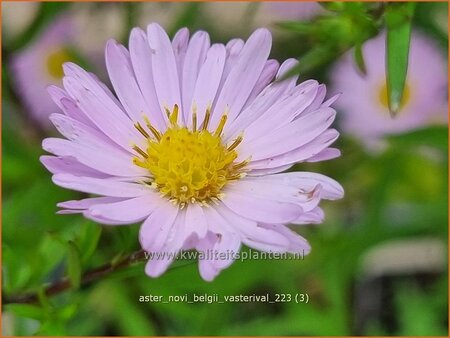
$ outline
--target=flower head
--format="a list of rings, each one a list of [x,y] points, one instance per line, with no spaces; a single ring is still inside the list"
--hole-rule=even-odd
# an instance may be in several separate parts
[[[269,2],[264,2],[262,5],[271,10],[272,16],[274,12],[279,17],[284,20],[310,20],[319,15],[326,13],[325,9],[317,2],[313,1],[300,1],[302,2],[290,1],[287,2],[283,1],[271,1]]]
[[[336,98],[324,102],[325,87],[312,80],[296,85],[296,78],[271,83],[274,77],[279,79],[297,62],[289,59],[280,66],[277,61],[268,59],[271,46],[271,34],[265,29],[256,30],[246,42],[236,38],[225,45],[211,44],[207,32],[198,31],[190,39],[188,29],[178,31],[172,41],[158,24],[150,24],[146,32],[136,28],[131,32],[129,50],[112,40],[106,45],[106,61],[109,75],[118,98],[91,74],[71,63],[64,64],[64,89],[50,86],[50,93],[65,114],[53,114],[50,119],[66,139],[52,138],[44,140],[43,148],[56,156],[42,156],[41,161],[53,174],[53,181],[63,187],[97,195],[91,198],[60,203],[61,213],[79,213],[102,224],[119,225],[144,221],[139,232],[142,249],[154,253],[173,253],[188,249],[217,252],[238,251],[242,243],[250,247],[265,251],[309,253],[310,247],[306,240],[288,228],[286,224],[320,223],[324,212],[317,206],[321,199],[339,199],[344,192],[337,182],[323,175],[305,172],[280,173],[298,162],[324,160],[339,156],[339,151],[328,146],[338,138],[337,130],[329,129],[336,113],[330,106]],[[199,260],[200,274],[206,280],[211,280],[223,269],[232,264],[232,259],[215,259]],[[162,274],[174,258],[173,254],[149,259],[145,272],[152,277]]]
[[[51,83],[59,82],[64,75],[61,67],[63,63],[71,60],[72,58],[68,49],[74,39],[74,24],[71,18],[67,16],[62,16],[47,27],[45,32],[40,37],[24,50],[14,55],[11,60],[11,67],[18,92],[22,97],[27,108],[34,120],[45,128],[52,126],[48,118],[51,113],[56,113],[58,108],[53,101],[49,98],[45,88]]]
[[[447,113],[447,66],[444,58],[435,43],[418,32],[413,32],[411,40],[408,71],[405,89],[399,112],[393,119],[390,115],[388,104],[385,68],[385,37],[384,33],[364,44],[363,51],[367,74],[363,75],[357,70],[352,51],[348,52],[335,66],[332,72],[332,80],[333,90],[343,92],[342,96],[337,104],[337,108],[341,109],[342,126],[345,131],[359,138],[369,146],[376,145],[381,137],[385,135],[407,131],[434,122],[445,122]]]

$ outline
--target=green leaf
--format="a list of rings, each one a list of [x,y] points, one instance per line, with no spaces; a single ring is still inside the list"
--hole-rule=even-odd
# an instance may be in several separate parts
[[[82,269],[81,264],[81,256],[78,248],[74,242],[70,241],[68,243],[68,263],[67,267],[68,271],[68,275],[71,282],[71,284],[74,289],[78,289],[80,285],[81,279],[81,273]]]
[[[45,316],[45,312],[40,306],[29,304],[6,304],[5,308],[7,312],[10,312],[19,317],[24,317],[38,320],[42,320]]]
[[[332,1],[330,2],[319,2],[320,5],[327,10],[335,12],[342,12],[345,8],[345,3],[336,1]]]
[[[293,21],[285,21],[281,22],[278,22],[276,25],[281,28],[294,32],[298,34],[308,35],[314,33],[316,29],[312,24],[307,22]]]
[[[317,46],[299,58],[299,63],[295,66],[290,69],[285,75],[281,77],[278,81],[282,81],[293,76],[298,74],[302,75],[309,72],[316,67],[327,62],[331,58],[334,53],[329,46]]]
[[[99,241],[102,231],[102,227],[89,221],[88,222],[84,222],[81,228],[80,235],[79,245],[81,252],[82,262],[86,264],[95,251],[98,245]]]
[[[173,36],[177,30],[181,27],[193,27],[197,21],[201,13],[201,6],[204,5],[200,2],[190,2],[184,4],[183,3],[184,7],[176,17],[171,26],[170,32],[169,36]]]
[[[448,126],[433,126],[408,132],[401,134],[389,136],[386,139],[395,144],[399,147],[413,149],[425,145],[433,147],[441,150],[447,153],[448,145]]]
[[[366,73],[366,68],[364,59],[362,51],[362,45],[358,43],[358,44],[355,45],[354,52],[354,58],[360,72],[365,75]]]
[[[410,45],[411,25],[415,7],[415,3],[388,3],[386,9],[386,13],[385,18],[387,30],[386,45],[386,80],[388,92],[388,105],[391,113],[394,117],[401,107],[402,100],[407,76],[409,51]]]

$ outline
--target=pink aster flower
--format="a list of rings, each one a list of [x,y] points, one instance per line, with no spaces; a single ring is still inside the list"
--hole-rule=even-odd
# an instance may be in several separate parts
[[[11,62],[11,68],[16,86],[31,117],[44,128],[52,127],[48,117],[52,113],[56,113],[59,109],[55,104],[48,96],[46,88],[51,83],[59,82],[63,76],[62,67],[62,63],[70,60],[70,56],[67,49],[74,38],[74,26],[70,17],[63,16],[49,26],[43,34],[27,48],[12,57]]]
[[[321,14],[326,13],[325,9],[317,2],[307,1],[271,1],[269,2],[263,2],[262,5],[273,14],[274,14],[283,20],[310,20],[317,16]]]
[[[399,133],[437,122],[445,123],[447,114],[447,65],[444,57],[434,42],[418,32],[413,32],[410,50],[408,72],[403,101],[396,117],[391,118],[388,107],[385,68],[385,37],[384,33],[373,39],[366,42],[363,47],[363,53],[367,71],[365,76],[358,71],[354,60],[352,51],[348,52],[335,66],[332,72],[332,79],[333,91],[344,93],[337,104],[337,108],[341,111],[342,126],[345,131],[359,138],[369,146],[376,146],[383,135]]]
[[[146,32],[136,28],[131,33],[128,50],[111,39],[106,45],[106,65],[117,97],[91,74],[72,63],[64,64],[64,89],[50,86],[49,93],[65,114],[53,114],[50,118],[65,139],[49,138],[43,141],[43,148],[56,156],[42,156],[41,161],[53,174],[53,182],[62,187],[97,195],[91,198],[60,203],[61,213],[81,213],[86,217],[103,224],[120,225],[144,221],[140,230],[140,244],[147,252],[163,254],[149,259],[145,271],[150,276],[159,276],[167,269],[174,257],[163,253],[176,253],[181,250],[196,249],[207,258],[199,260],[200,275],[206,280],[211,280],[223,269],[231,264],[234,256],[225,253],[238,252],[242,243],[254,249],[276,252],[308,253],[311,248],[304,238],[288,228],[287,224],[320,223],[324,214],[318,205],[321,199],[337,199],[343,196],[342,187],[335,181],[320,174],[305,172],[281,173],[296,162],[325,160],[339,156],[339,151],[328,146],[338,138],[338,132],[330,127],[336,113],[330,106],[336,98],[323,102],[326,94],[325,86],[311,79],[296,86],[296,78],[272,83],[295,65],[296,60],[288,60],[279,67],[278,61],[268,59],[271,47],[271,35],[267,29],[258,29],[245,42],[237,38],[225,44],[211,44],[207,33],[200,30],[190,37],[187,29],[180,29],[171,42],[163,29],[158,24],[150,24]]]

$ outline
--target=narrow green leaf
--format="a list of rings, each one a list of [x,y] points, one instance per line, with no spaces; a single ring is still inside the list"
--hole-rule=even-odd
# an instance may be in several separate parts
[[[386,80],[388,92],[388,100],[390,112],[394,116],[400,110],[407,76],[411,29],[411,24],[415,7],[415,3],[388,3],[386,9],[386,13],[385,17],[387,30],[386,45]]]
[[[29,304],[9,304],[5,306],[6,312],[10,312],[19,317],[32,318],[30,319],[42,320],[45,316],[45,312],[40,306]]]
[[[364,59],[362,51],[362,44],[359,43],[355,45],[354,52],[354,58],[359,70],[362,74],[366,75],[366,68]]]
[[[345,4],[341,2],[336,1],[333,1],[329,2],[319,2],[319,6],[320,5],[327,10],[335,12],[340,12],[344,10],[345,8]]]
[[[102,227],[98,225],[91,222],[84,222],[80,234],[80,245],[82,260],[83,263],[87,263],[88,261],[95,251],[99,242],[100,237],[102,232]]]
[[[67,270],[68,276],[71,282],[71,284],[74,289],[78,289],[80,285],[81,279],[81,273],[82,269],[81,262],[81,256],[78,248],[74,242],[70,241],[68,243],[68,253]]]

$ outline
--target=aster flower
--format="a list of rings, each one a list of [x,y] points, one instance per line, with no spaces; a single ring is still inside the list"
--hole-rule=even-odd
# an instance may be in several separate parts
[[[25,49],[14,55],[11,60],[11,68],[17,91],[21,95],[28,112],[30,112],[32,118],[44,128],[51,127],[50,121],[48,118],[51,113],[56,113],[58,108],[53,101],[49,98],[45,88],[50,84],[60,80],[64,75],[60,66],[65,62],[71,60],[68,48],[74,38],[74,26],[70,17],[66,16],[62,16],[47,27],[45,32],[35,41]]]
[[[317,2],[309,1],[291,1],[287,2],[283,1],[270,1],[268,2],[263,2],[262,5],[268,12],[270,9],[270,13],[274,14],[284,20],[299,20],[301,21],[310,20],[317,16],[326,12],[324,8]]]
[[[441,52],[434,42],[418,32],[413,32],[411,40],[408,71],[404,95],[399,112],[393,119],[390,115],[388,105],[385,66],[385,33],[365,43],[363,47],[363,53],[367,72],[364,76],[358,71],[351,51],[344,55],[334,68],[331,75],[333,91],[343,93],[337,104],[337,108],[341,111],[342,127],[346,132],[359,138],[370,147],[377,146],[384,135],[404,132],[433,123],[445,123],[447,114],[447,65]]]
[[[66,139],[50,138],[43,141],[43,148],[56,156],[42,156],[41,161],[53,174],[53,182],[59,186],[96,195],[91,198],[60,203],[61,213],[81,213],[86,217],[103,224],[118,225],[144,221],[139,232],[142,249],[154,253],[175,253],[181,250],[196,249],[206,258],[199,261],[200,274],[206,280],[211,280],[223,269],[232,264],[232,259],[220,259],[221,253],[238,252],[242,244],[264,251],[308,253],[311,249],[306,240],[288,228],[287,224],[320,223],[324,214],[318,205],[321,199],[339,199],[344,192],[338,182],[320,174],[305,172],[280,173],[298,162],[327,160],[339,156],[339,151],[328,146],[338,138],[338,132],[330,127],[336,112],[330,107],[336,97],[323,102],[326,94],[325,86],[311,79],[296,86],[296,78],[271,83],[274,77],[278,79],[297,63],[289,59],[280,66],[277,61],[268,59],[271,47],[271,35],[267,29],[258,29],[245,42],[237,38],[225,44],[211,44],[207,32],[197,31],[190,39],[188,29],[178,31],[172,41],[158,24],[150,24],[145,32],[138,28],[132,29],[128,50],[111,39],[106,45],[106,62],[109,75],[117,97],[93,76],[71,62],[64,65],[64,89],[52,86],[48,91],[65,114],[52,114],[51,121]],[[150,276],[160,276],[174,259],[173,255],[153,256],[147,263],[145,271]],[[212,259],[207,251],[218,253]]]

